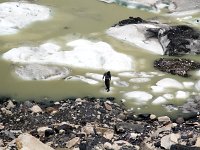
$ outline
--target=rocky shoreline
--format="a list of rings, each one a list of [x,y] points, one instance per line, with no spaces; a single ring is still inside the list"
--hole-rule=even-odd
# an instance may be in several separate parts
[[[33,101],[18,102],[9,98],[5,98],[0,100],[0,149],[28,149],[32,150],[34,145],[38,149],[49,150],[54,149],[87,150],[145,150],[161,149],[180,150],[200,150],[200,118],[199,114],[190,118],[179,117],[173,120],[166,116],[160,116],[158,117],[153,114],[136,114],[133,112],[127,111],[123,105],[123,101],[120,105],[114,102],[114,97],[102,98],[86,97],[84,98],[75,98],[65,99],[58,102],[44,100],[39,102]]]

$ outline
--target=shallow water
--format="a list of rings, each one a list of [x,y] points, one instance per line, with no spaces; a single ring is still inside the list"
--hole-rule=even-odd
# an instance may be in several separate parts
[[[57,1],[53,0],[38,0],[34,3],[47,6],[52,9],[52,17],[48,20],[34,23],[23,29],[17,34],[14,35],[0,36],[0,42],[1,46],[0,51],[0,55],[12,48],[18,47],[26,45],[37,46],[49,40],[55,41],[64,47],[67,42],[75,39],[84,38],[96,41],[103,41],[109,43],[116,51],[124,53],[135,57],[136,67],[133,71],[140,72],[157,72],[153,67],[153,61],[158,58],[160,58],[160,56],[150,53],[138,48],[122,42],[106,35],[104,31],[117,22],[130,16],[136,17],[140,17],[144,19],[153,19],[172,24],[177,24],[174,18],[164,17],[159,14],[156,14],[135,9],[128,9],[125,7],[119,6],[115,4],[108,4],[94,0],[61,0]],[[180,81],[194,81],[198,80],[198,77],[194,77],[187,79],[181,77],[177,77],[166,74],[161,77],[154,77],[150,82],[141,84],[129,83],[129,87],[115,87],[113,92],[108,93],[104,92],[104,83],[93,86],[86,83],[81,82],[58,80],[60,81],[24,81],[18,78],[14,73],[12,64],[1,59],[0,60],[0,67],[1,71],[0,76],[0,95],[5,96],[11,96],[18,100],[34,99],[38,100],[46,98],[53,100],[59,100],[68,97],[83,97],[87,96],[104,97],[115,97],[118,102],[123,98],[122,93],[135,90],[134,86],[139,86],[138,90],[150,91],[150,86],[155,84],[156,82],[165,77],[172,77]],[[137,106],[135,105],[134,101],[129,100],[125,105],[129,108],[134,108],[135,111],[149,112],[153,112],[157,114],[163,114],[167,112],[161,106],[152,106],[149,102],[143,106]],[[72,71],[72,75],[84,75],[88,72],[104,74],[104,70],[92,70],[75,68],[71,67]],[[172,103],[176,104],[180,104],[184,102],[184,100],[173,100]],[[192,58],[198,60],[198,56],[187,56],[188,58]],[[130,78],[123,77],[122,80],[128,82]],[[112,72],[112,76],[118,76],[118,72]],[[152,94],[156,99],[157,95]],[[5,0],[0,0],[0,2],[5,2]],[[110,86],[114,86],[112,82]],[[196,14],[195,17],[199,17]],[[142,109],[137,109],[139,107]]]

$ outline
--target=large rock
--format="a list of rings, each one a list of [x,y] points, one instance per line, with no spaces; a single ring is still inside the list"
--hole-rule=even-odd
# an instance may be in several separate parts
[[[172,56],[176,55],[177,56],[187,54],[199,54],[200,52],[199,47],[200,49],[200,32],[197,30],[185,25],[171,26],[164,24],[154,22],[146,21],[138,17],[138,18],[129,17],[129,19],[127,19],[120,21],[112,27],[107,30],[106,33],[111,36],[124,41],[135,45],[144,49],[160,55],[168,55]]]
[[[158,40],[159,39],[153,38],[149,38],[149,33],[152,34],[152,32],[149,32],[148,29],[152,29],[157,30],[160,28],[158,24],[146,22],[140,18],[136,18],[130,17],[129,19],[123,20],[113,26],[106,31],[107,34],[113,37],[121,40],[131,44],[135,44],[137,46],[141,48],[157,54],[162,55],[164,54],[163,49]]]
[[[49,147],[50,146],[44,144],[40,141],[31,135],[27,133],[26,133],[19,135],[19,136],[16,140],[16,144],[18,149],[21,150],[54,150],[53,148]]]
[[[182,77],[187,77],[189,76],[188,71],[197,70],[195,69],[200,69],[200,63],[198,62],[193,61],[188,59],[184,59],[168,58],[160,58],[159,60],[155,60],[154,63],[154,67],[159,70],[165,72],[175,75],[184,76]]]

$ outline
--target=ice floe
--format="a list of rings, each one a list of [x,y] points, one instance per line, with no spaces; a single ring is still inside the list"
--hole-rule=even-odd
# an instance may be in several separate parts
[[[129,85],[129,83],[125,81],[115,81],[112,83],[116,86],[121,87],[128,87]]]
[[[69,69],[65,67],[51,66],[36,64],[26,64],[28,65],[24,65],[16,66],[15,68],[15,72],[21,79],[26,80],[56,80],[66,78],[69,74],[70,73]]]
[[[178,81],[174,79],[170,78],[165,78],[163,79],[162,79],[156,83],[157,86],[165,88],[172,88],[183,89],[183,87],[182,83],[181,83]]]
[[[154,38],[151,38],[147,39],[145,35],[146,30],[149,28],[159,28],[158,26],[151,24],[139,23],[141,24],[127,24],[129,25],[111,27],[106,31],[107,34],[111,36],[129,43],[134,44],[139,47],[145,50],[147,50],[151,52],[156,54],[163,55],[164,53],[163,49],[161,45],[158,40],[159,39]]]
[[[160,96],[156,98],[152,103],[152,104],[156,105],[164,103],[167,101],[164,97]]]
[[[51,10],[48,8],[44,6],[36,5],[38,4],[32,4],[23,2],[19,1],[21,2],[10,2],[0,3],[0,35],[4,35],[13,34],[17,33],[19,30],[32,23],[32,22],[45,20],[49,18],[50,16]]]
[[[174,95],[169,93],[165,93],[167,94],[163,94],[163,97],[169,100],[170,100],[174,99]]]
[[[176,98],[179,99],[185,99],[189,97],[189,92],[181,91],[177,91],[176,94]]]
[[[124,54],[116,52],[110,45],[104,42],[92,42],[84,39],[80,39],[67,43],[67,46],[70,46],[72,50],[66,51],[61,50],[60,46],[57,45],[52,43],[46,43],[37,47],[24,47],[14,48],[9,51],[5,53],[4,53],[2,57],[6,60],[8,60],[15,63],[26,63],[31,64],[31,63],[65,65],[74,67],[94,69],[100,69],[114,71],[123,71],[132,70],[134,66],[133,67],[133,62],[132,58]]]
[[[129,82],[140,83],[148,82],[152,80],[149,78],[133,78],[129,80]]]
[[[194,82],[183,82],[184,87],[188,89],[189,89],[193,88],[194,84]]]
[[[77,76],[70,76],[65,79],[65,81],[80,81],[90,84],[94,85],[100,83],[98,81],[91,79],[85,77],[80,75],[75,75]]]
[[[199,79],[195,85],[196,90],[200,91],[200,81]]]
[[[124,94],[124,96],[128,99],[132,99],[136,100],[136,101],[141,103],[146,102],[152,99],[153,96],[150,94],[144,91],[132,91],[134,92],[129,92]]]
[[[155,76],[155,75],[159,75],[155,73],[155,74],[152,72],[121,72],[117,74],[122,77],[134,78],[132,77],[137,78],[151,78]]]
[[[165,90],[165,88],[160,86],[151,86],[152,92],[155,93],[163,93]]]

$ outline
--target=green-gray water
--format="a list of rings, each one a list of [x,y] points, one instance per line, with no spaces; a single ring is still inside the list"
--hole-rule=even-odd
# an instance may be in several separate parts
[[[173,24],[177,24],[174,18],[164,17],[159,14],[156,14],[135,9],[128,9],[125,7],[119,6],[115,4],[108,4],[94,0],[61,0],[57,1],[53,0],[37,0],[35,3],[49,7],[52,11],[52,17],[48,20],[34,23],[26,27],[16,34],[4,36],[0,36],[0,42],[1,46],[0,51],[1,55],[10,49],[26,45],[33,46],[38,46],[47,41],[52,40],[64,46],[66,42],[75,39],[84,38],[99,41],[103,41],[109,43],[117,51],[135,57],[136,67],[135,72],[156,72],[152,64],[155,59],[160,58],[160,56],[149,53],[143,50],[115,39],[105,34],[105,30],[114,24],[121,20],[128,18],[129,16],[138,17],[138,16],[144,19],[156,19],[162,22]],[[117,87],[114,93],[104,93],[100,92],[104,87],[103,80],[101,85],[94,86],[81,82],[69,81],[67,82],[62,80],[54,81],[24,81],[18,78],[14,73],[12,64],[1,59],[0,60],[0,67],[1,71],[0,76],[0,95],[5,96],[11,96],[18,100],[35,99],[39,100],[44,98],[48,98],[54,100],[59,100],[68,97],[82,97],[86,96],[105,97],[113,96],[118,100],[123,99],[121,92],[132,91],[137,84],[132,83],[127,87]],[[156,82],[165,77],[172,77],[180,81],[190,81],[194,82],[198,80],[198,78],[194,77],[187,79],[180,77],[176,77],[167,74],[163,76],[154,78],[148,83],[139,84],[139,90],[150,91],[150,85],[155,85]],[[104,70],[92,70],[71,68],[74,75],[84,75],[88,72],[103,74]],[[155,106],[149,107],[149,103],[141,111],[150,112],[162,112],[159,114],[166,112],[159,106]],[[128,109],[135,106],[134,102],[130,101],[127,103]],[[188,56],[186,57],[198,60],[198,56]],[[185,101],[179,101],[173,100],[173,103],[182,103]],[[112,76],[117,76],[117,72],[112,72]],[[123,80],[128,82],[129,79],[124,77]],[[4,0],[0,0],[0,2],[7,2]],[[154,94],[155,98],[158,95]],[[195,17],[199,17],[197,14]]]

